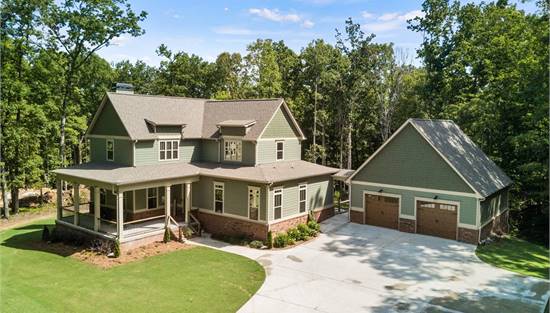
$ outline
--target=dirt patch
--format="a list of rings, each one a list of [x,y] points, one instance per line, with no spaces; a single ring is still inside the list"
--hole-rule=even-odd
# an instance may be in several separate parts
[[[155,242],[129,250],[122,252],[119,258],[114,258],[108,257],[105,255],[96,253],[96,252],[85,249],[71,255],[72,258],[103,268],[109,268],[120,265],[144,259],[153,256],[180,250],[193,248],[195,246],[175,241],[172,241],[167,243],[159,242]]]
[[[30,212],[20,213],[16,215],[12,215],[9,219],[3,219],[5,218],[0,219],[0,230],[3,230],[13,228],[42,219],[51,218],[55,218],[57,210],[55,206],[46,207],[42,210]]]

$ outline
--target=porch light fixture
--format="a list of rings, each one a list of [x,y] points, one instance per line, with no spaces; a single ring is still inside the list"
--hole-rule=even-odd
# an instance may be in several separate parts
[[[378,190],[379,193],[382,193],[383,191],[383,189]]]
[[[437,194],[436,197],[435,195],[433,199],[435,200],[439,199],[438,198]]]

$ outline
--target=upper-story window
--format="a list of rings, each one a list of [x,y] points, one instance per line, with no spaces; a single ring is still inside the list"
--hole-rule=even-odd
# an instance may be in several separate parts
[[[283,160],[284,158],[284,142],[282,141],[277,141],[276,144],[276,160]]]
[[[161,161],[164,160],[178,160],[179,156],[179,141],[175,140],[163,140],[158,143],[160,143],[159,154],[160,152],[159,158]]]
[[[114,140],[112,139],[107,139],[106,142],[106,160],[109,161],[114,161]]]
[[[224,140],[224,160],[229,161],[241,161],[242,159],[242,142],[239,140]]]
[[[306,212],[307,210],[307,185],[305,184],[301,184],[303,185],[299,185],[299,212],[302,213]]]

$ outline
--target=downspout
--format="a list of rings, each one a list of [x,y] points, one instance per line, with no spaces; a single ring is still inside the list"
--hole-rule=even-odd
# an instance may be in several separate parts
[[[138,140],[134,140],[133,143],[133,164],[132,164],[134,168],[136,165],[136,159],[135,155],[136,149],[135,147],[137,142],[138,142]]]
[[[267,228],[267,232],[271,231],[270,230],[271,223],[269,221],[269,191],[273,184],[273,182],[269,182],[266,186],[266,216]]]

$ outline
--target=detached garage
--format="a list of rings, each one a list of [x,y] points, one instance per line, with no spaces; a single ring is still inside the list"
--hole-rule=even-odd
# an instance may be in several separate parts
[[[374,153],[349,177],[348,182],[351,187],[350,222],[365,224],[434,236],[476,244],[490,235],[491,232],[508,232],[508,191],[512,182],[506,174],[476,146],[474,142],[452,121],[444,120],[409,119]]]

